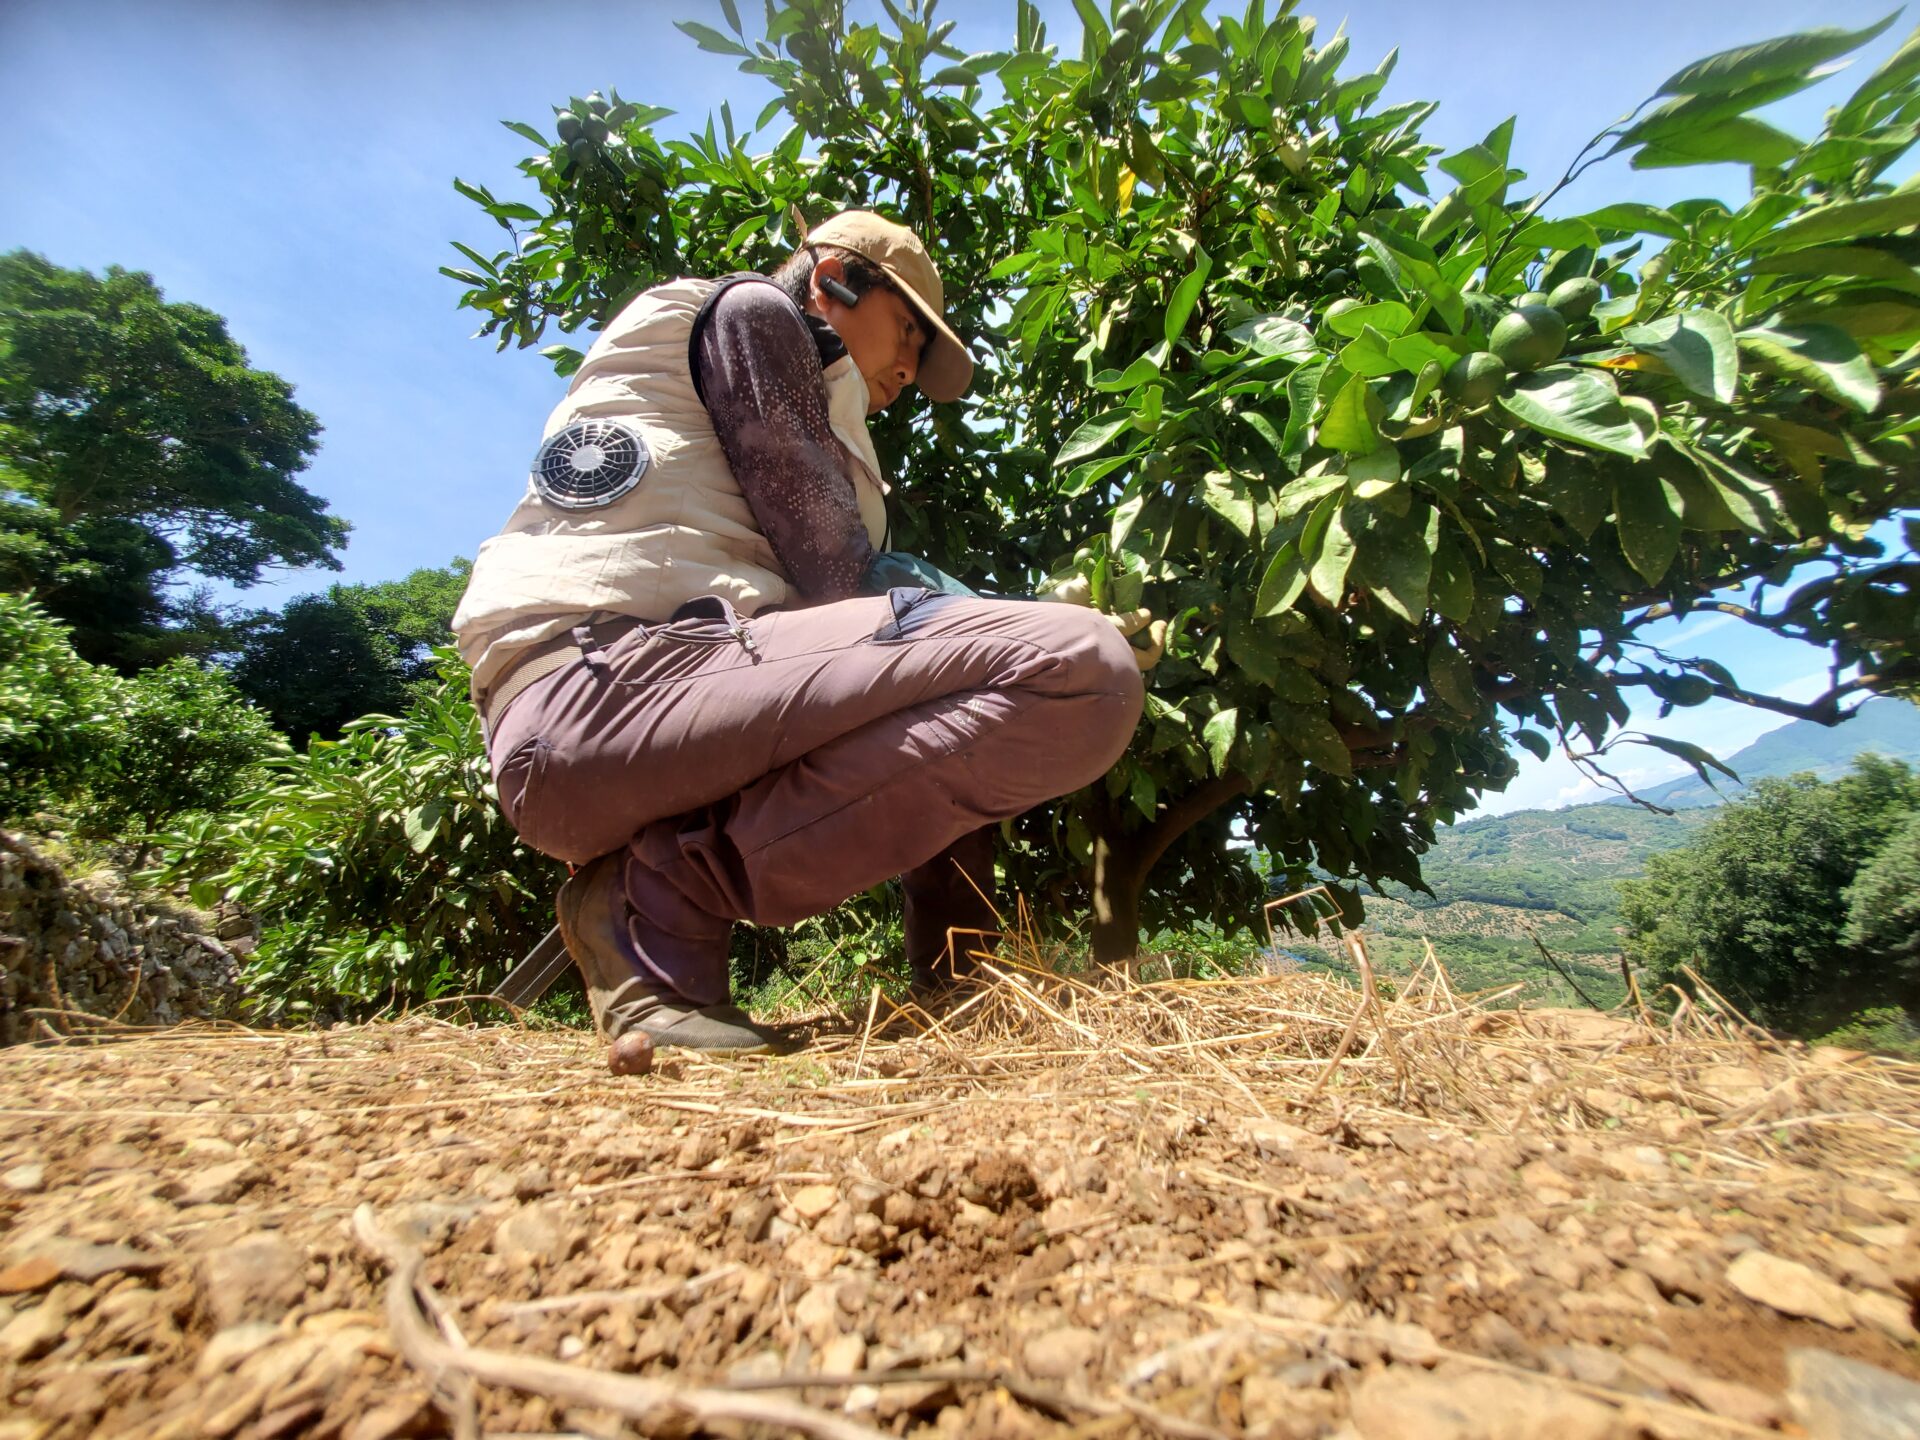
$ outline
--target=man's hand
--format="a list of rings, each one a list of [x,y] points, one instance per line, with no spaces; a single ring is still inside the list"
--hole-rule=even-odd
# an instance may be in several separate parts
[[[1106,615],[1107,619],[1131,642],[1136,663],[1142,672],[1150,670],[1163,657],[1167,628],[1166,620],[1155,620],[1149,609],[1142,607],[1129,612]],[[1036,598],[1045,601],[1092,607],[1091,583],[1086,576],[1075,575],[1055,586],[1040,591]],[[1142,645],[1139,638],[1144,632],[1147,644]]]

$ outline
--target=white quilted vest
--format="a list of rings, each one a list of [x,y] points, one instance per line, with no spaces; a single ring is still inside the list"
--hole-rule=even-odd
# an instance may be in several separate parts
[[[562,634],[591,615],[625,615],[660,623],[685,601],[703,595],[722,595],[744,616],[789,601],[789,584],[735,479],[691,375],[688,346],[695,317],[718,282],[683,278],[648,290],[628,305],[596,340],[545,427],[543,440],[580,418],[615,417],[641,430],[651,459],[638,485],[599,509],[567,509],[549,502],[532,481],[501,532],[482,544],[453,626],[477,700],[523,649]],[[885,535],[885,484],[865,420],[869,389],[849,356],[824,370],[830,416],[871,544],[879,550]]]

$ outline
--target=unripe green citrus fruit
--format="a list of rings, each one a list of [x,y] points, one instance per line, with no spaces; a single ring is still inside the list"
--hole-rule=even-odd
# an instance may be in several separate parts
[[[1475,351],[1461,357],[1446,370],[1442,380],[1443,393],[1449,398],[1470,406],[1482,405],[1492,400],[1505,389],[1509,378],[1508,366],[1498,355],[1485,351]]]
[[[1490,340],[1490,350],[1514,371],[1532,371],[1549,363],[1563,352],[1568,337],[1567,324],[1557,311],[1548,306],[1536,305],[1520,309],[1502,318],[1494,328]]]
[[[1603,297],[1603,290],[1599,283],[1590,277],[1576,277],[1563,282],[1550,293],[1547,303],[1571,323],[1585,321]]]
[[[1520,309],[1548,304],[1548,293],[1537,290],[1530,290],[1517,297],[1514,303],[1515,308]]]

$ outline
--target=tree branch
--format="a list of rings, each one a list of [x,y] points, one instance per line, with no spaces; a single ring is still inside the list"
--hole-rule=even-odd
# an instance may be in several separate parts
[[[1794,702],[1715,682],[1709,682],[1715,697],[1827,726],[1834,726],[1849,718],[1852,712],[1840,710],[1840,702],[1851,695],[1863,691],[1878,693],[1898,685],[1920,680],[1920,660],[1904,660],[1889,666],[1884,670],[1858,676],[1851,680],[1836,684],[1825,694],[1810,702]],[[1650,686],[1657,677],[1648,672],[1623,672],[1616,670],[1609,676],[1616,685]]]
[[[1245,775],[1234,774],[1213,779],[1167,806],[1140,838],[1141,842],[1133,857],[1137,867],[1136,876],[1143,879],[1177,839],[1223,804],[1252,788]]]

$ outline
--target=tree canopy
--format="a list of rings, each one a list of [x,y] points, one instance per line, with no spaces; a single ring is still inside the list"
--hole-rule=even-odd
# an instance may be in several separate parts
[[[1920,32],[1834,105],[1820,134],[1803,140],[1753,115],[1883,29],[1810,32],[1714,55],[1680,71],[1569,167],[1617,155],[1641,169],[1737,160],[1752,176],[1746,203],[1614,204],[1553,216],[1509,160],[1514,120],[1452,155],[1420,139],[1430,103],[1380,103],[1396,56],[1362,73],[1287,0],[1214,15],[1202,0],[1076,6],[1083,32],[1058,46],[1028,0],[1016,0],[1013,48],[972,53],[932,3],[884,1],[885,23],[854,23],[839,0],[768,0],[759,24],[723,0],[726,30],[687,21],[680,29],[772,89],[751,128],[726,103],[688,140],[662,138],[666,112],[607,91],[557,105],[550,129],[505,121],[530,144],[524,200],[456,180],[508,238],[446,270],[502,347],[595,328],[637,289],[671,276],[770,267],[796,243],[795,216],[877,205],[919,230],[937,249],[957,330],[976,339],[977,383],[961,404],[894,407],[876,433],[894,474],[898,542],[995,589],[1078,572],[1104,609],[1151,608],[1170,628],[1135,746],[1104,782],[1009,826],[1010,872],[1045,914],[1092,906],[1097,953],[1128,954],[1141,923],[1252,919],[1261,886],[1238,832],[1292,875],[1414,883],[1432,833],[1513,775],[1512,749],[1562,746],[1590,767],[1628,738],[1710,765],[1697,747],[1623,731],[1636,690],[1673,707],[1720,697],[1832,722],[1852,693],[1912,686],[1920,676],[1913,523],[1890,550],[1882,523],[1920,502],[1914,346],[1920,339],[1920,185],[1889,181],[1920,124]],[[1713,660],[1663,653],[1640,639],[1653,621],[1709,606],[1826,650],[1837,682],[1806,704],[1764,694]],[[562,340],[543,350],[566,375],[581,355]]]
[[[1818,1034],[1859,1011],[1890,1002],[1912,1006],[1920,990],[1920,915],[1912,901],[1920,807],[1920,778],[1903,763],[1867,755],[1841,780],[1824,784],[1807,775],[1761,779],[1684,848],[1649,858],[1644,878],[1621,884],[1629,956],[1663,981],[1679,980],[1689,966],[1761,1021],[1803,1034]]]
[[[59,266],[29,251],[0,254],[0,586],[33,592],[54,614],[74,626],[76,643],[86,657],[127,670],[163,657],[170,646],[162,627],[195,609],[168,593],[182,572],[248,586],[270,565],[334,568],[349,527],[296,480],[318,447],[319,421],[292,400],[292,387],[277,375],[253,367],[219,315],[196,305],[167,301],[149,275],[110,267],[103,276]]]
[[[451,644],[451,621],[471,568],[470,562],[459,558],[443,569],[421,568],[398,581],[330,587],[326,592],[295,597],[278,611],[257,611],[234,625],[238,640],[233,669],[238,689],[271,716],[276,727],[301,746],[310,735],[336,739],[348,722],[368,713],[399,714],[435,676],[434,648]]]

